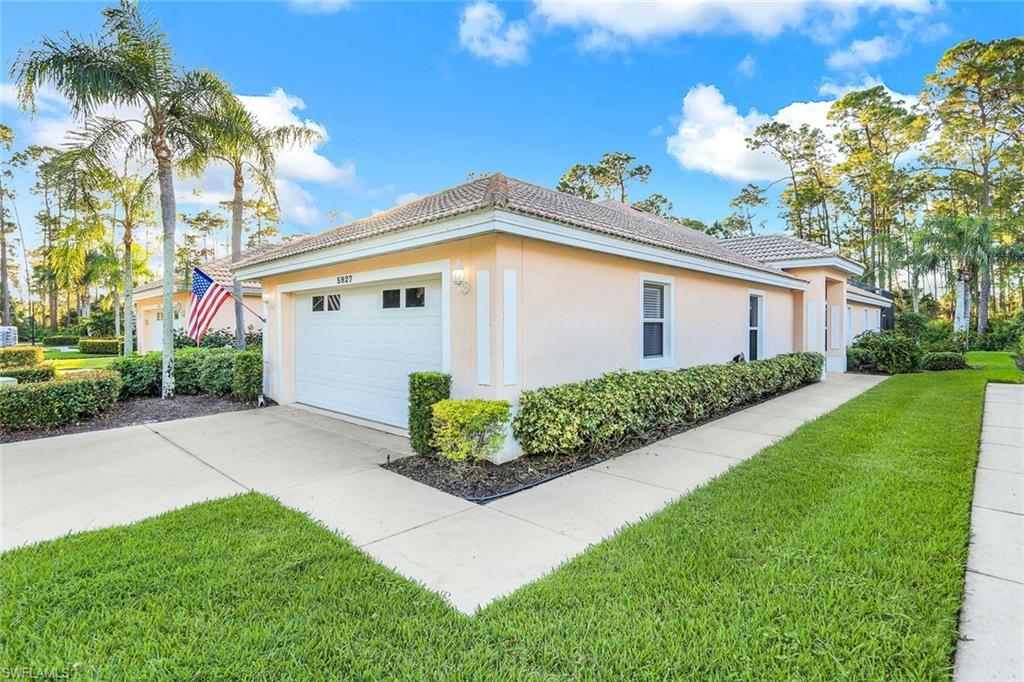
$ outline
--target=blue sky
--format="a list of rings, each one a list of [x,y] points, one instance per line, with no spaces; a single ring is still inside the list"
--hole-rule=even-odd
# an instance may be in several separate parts
[[[338,222],[390,207],[403,200],[461,182],[468,172],[499,171],[551,187],[572,163],[596,161],[604,151],[628,151],[654,167],[652,182],[633,190],[634,200],[656,191],[670,198],[677,214],[710,222],[729,213],[728,203],[745,181],[767,182],[779,172],[771,160],[743,149],[744,132],[772,116],[791,122],[823,121],[830,99],[857,85],[883,83],[911,103],[945,48],[970,37],[984,40],[1024,33],[1024,9],[1014,3],[845,3],[837,6],[792,0],[786,3],[711,4],[558,2],[516,3],[313,2],[152,2],[143,4],[165,27],[181,64],[217,71],[267,122],[304,121],[325,131],[328,141],[282,160],[280,194],[287,231],[315,231],[330,226],[328,211],[338,212]],[[99,3],[7,2],[2,3],[3,121],[14,127],[19,143],[53,141],[73,124],[58,100],[49,100],[35,121],[14,108],[6,74],[19,48],[42,35],[93,33],[100,27]],[[227,191],[226,176],[213,172],[199,182],[181,183],[180,210],[193,211]],[[35,212],[35,202],[20,181],[19,211],[23,219]],[[761,212],[769,231],[780,228],[774,205]]]

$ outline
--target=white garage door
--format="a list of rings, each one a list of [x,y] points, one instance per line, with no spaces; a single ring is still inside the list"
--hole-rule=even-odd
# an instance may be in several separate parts
[[[297,295],[295,301],[295,393],[297,402],[402,427],[407,426],[408,394],[408,375],[413,371],[442,370],[441,282],[438,278],[354,288],[347,288]]]

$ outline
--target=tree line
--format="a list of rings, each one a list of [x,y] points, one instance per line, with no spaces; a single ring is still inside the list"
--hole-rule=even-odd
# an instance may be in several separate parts
[[[1020,308],[1024,297],[1024,145],[1024,38],[988,41],[968,40],[947,50],[925,82],[917,102],[912,106],[880,85],[851,92],[835,101],[828,113],[829,129],[772,121],[758,126],[747,140],[748,148],[772,155],[786,171],[766,185],[747,184],[730,203],[733,212],[709,225],[673,214],[673,204],[661,194],[653,194],[630,205],[725,239],[763,229],[756,216],[768,205],[767,192],[772,185],[782,185],[777,209],[788,233],[856,258],[866,265],[864,282],[891,290],[904,290],[915,313],[925,287],[948,299],[956,331],[965,331],[973,318],[979,333],[985,333],[992,310],[1003,316]],[[590,199],[602,196],[630,204],[629,186],[648,182],[652,171],[630,154],[616,152],[604,155],[596,164],[574,164],[560,179],[559,190]]]

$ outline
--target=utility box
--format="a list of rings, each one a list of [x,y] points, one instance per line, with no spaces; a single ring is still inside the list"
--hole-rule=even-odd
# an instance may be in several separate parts
[[[0,347],[14,346],[18,344],[18,329],[14,326],[0,326]]]

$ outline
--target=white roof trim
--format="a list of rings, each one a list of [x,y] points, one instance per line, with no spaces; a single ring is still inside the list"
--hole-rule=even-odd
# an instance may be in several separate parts
[[[858,288],[848,285],[846,292],[847,301],[853,301],[870,305],[886,308],[892,307],[892,301],[886,298]]]
[[[801,258],[766,261],[771,265],[781,269],[785,269],[807,267],[832,267],[852,275],[857,276],[863,275],[864,267],[860,264],[840,256],[828,256],[817,258]]]
[[[501,232],[606,253],[752,282],[798,290],[806,289],[806,281],[794,277],[761,271],[616,237],[498,209],[482,211],[395,232],[240,268],[236,273],[238,277],[249,280],[288,272],[360,259],[488,233]]]

